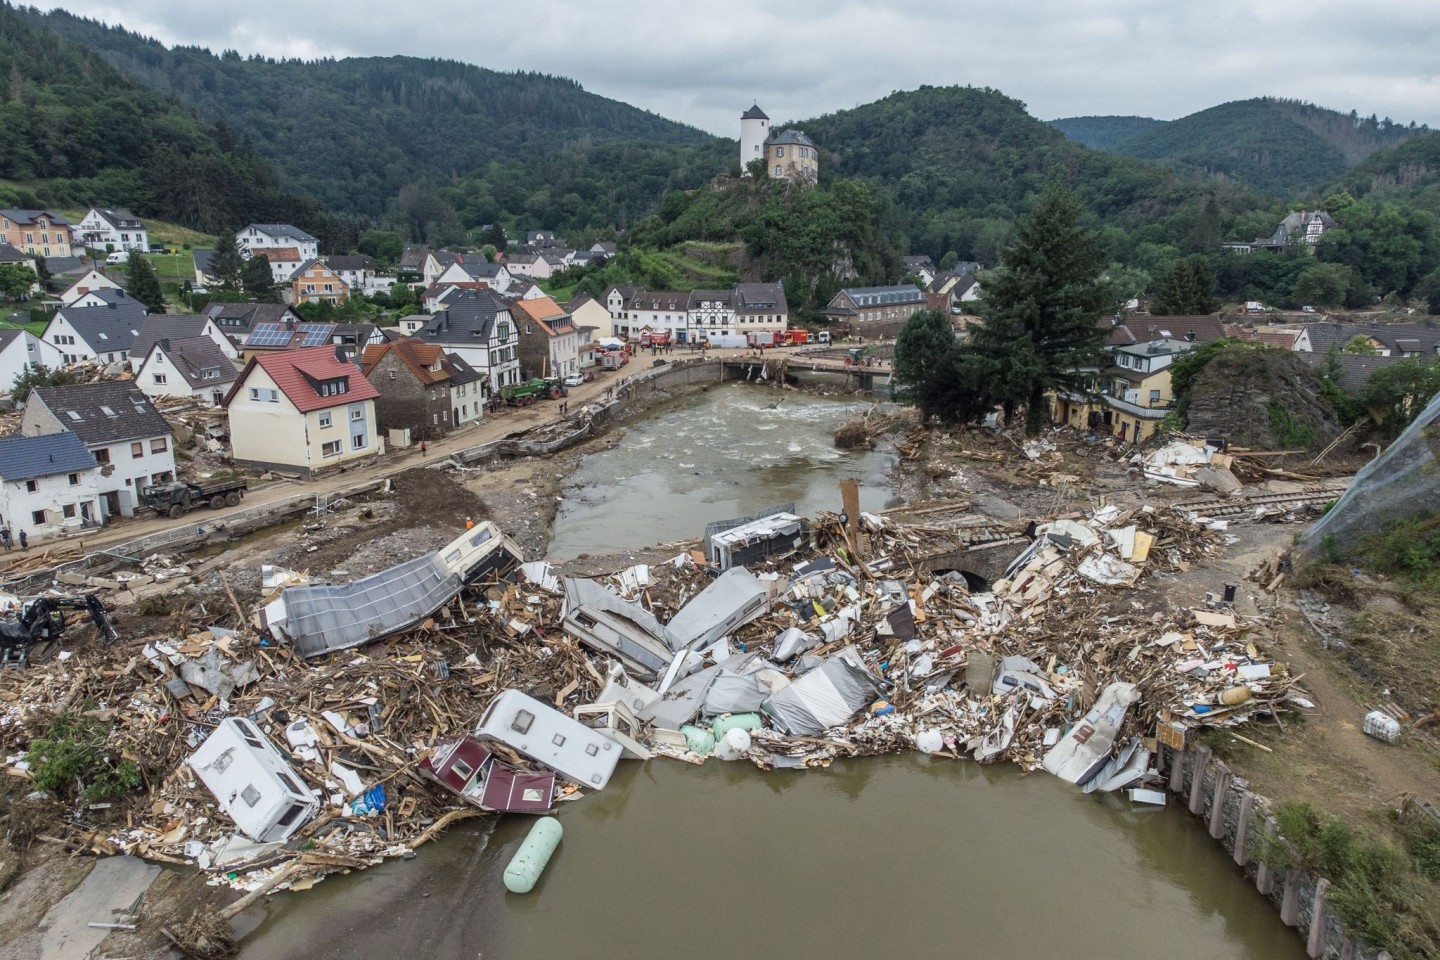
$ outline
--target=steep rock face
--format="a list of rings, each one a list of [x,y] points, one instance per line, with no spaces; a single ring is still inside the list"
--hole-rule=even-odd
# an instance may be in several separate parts
[[[1199,436],[1227,438],[1234,445],[1261,450],[1300,449],[1320,450],[1342,431],[1342,426],[1322,392],[1320,380],[1314,369],[1292,353],[1279,350],[1238,347],[1223,350],[1193,379],[1187,412],[1188,431]]]

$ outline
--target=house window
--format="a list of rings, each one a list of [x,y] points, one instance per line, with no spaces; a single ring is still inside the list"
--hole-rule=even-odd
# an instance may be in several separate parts
[[[157,385],[162,385],[166,384],[168,379],[166,374],[155,373],[153,376],[153,382]]]
[[[154,438],[150,440],[150,453],[165,453],[168,449],[167,438],[161,437],[159,438]]]
[[[46,522],[46,512],[43,510],[37,510],[32,512],[32,523],[36,525],[44,525]]]
[[[78,473],[70,473],[68,476],[68,481],[71,486],[79,485],[80,481],[80,477]]]
[[[353,423],[365,420],[365,410],[363,405],[355,405],[350,408],[350,419]]]
[[[473,776],[474,770],[468,763],[460,759],[456,759],[451,766],[451,770],[461,778],[468,781]]]
[[[510,729],[518,733],[524,734],[528,732],[535,718],[532,712],[524,710],[519,710],[511,724]]]
[[[101,448],[93,452],[98,463],[103,464],[107,464],[111,462],[108,448]]]
[[[322,457],[328,458],[340,455],[342,451],[341,441],[336,440],[327,442],[322,445]]]
[[[1157,389],[1150,391],[1149,398],[1152,405],[1160,402],[1161,396],[1161,391]]]
[[[323,429],[330,428],[333,424],[332,415],[330,411],[323,411],[318,416],[318,422],[319,428]]]
[[[38,492],[38,481],[33,479],[26,481],[26,488],[27,492]]]
[[[367,438],[365,434],[357,434],[352,437],[352,450],[363,450],[367,445]]]
[[[144,455],[143,444],[139,442],[132,442],[131,447],[131,452],[132,458],[142,458]]]
[[[74,504],[66,504],[62,506],[62,513],[64,518],[73,519],[76,515],[76,508]]]
[[[782,176],[782,166],[779,164],[775,164],[773,175],[777,177]]]

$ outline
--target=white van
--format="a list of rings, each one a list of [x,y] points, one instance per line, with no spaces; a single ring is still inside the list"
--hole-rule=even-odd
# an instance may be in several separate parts
[[[129,251],[117,250],[109,254],[104,262],[108,265],[117,265],[127,263],[129,258]]]

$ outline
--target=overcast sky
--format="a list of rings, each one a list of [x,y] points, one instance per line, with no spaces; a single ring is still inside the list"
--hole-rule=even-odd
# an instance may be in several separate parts
[[[228,3],[188,0],[67,0],[62,7],[173,43],[290,57],[408,54],[458,59],[494,69],[539,71],[571,77],[589,90],[725,136],[737,137],[739,114],[756,100],[775,122],[810,118],[925,84],[989,86],[1022,101],[1040,119],[1093,114],[1130,114],[1171,119],[1231,100],[1275,94],[1338,109],[1440,127],[1440,10],[1434,0],[1017,0],[1008,3],[967,0],[728,0],[545,0],[530,4],[490,4],[467,0],[347,0]]]

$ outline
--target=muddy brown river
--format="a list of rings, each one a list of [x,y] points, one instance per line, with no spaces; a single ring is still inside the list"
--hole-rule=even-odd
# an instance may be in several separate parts
[[[1114,958],[1302,960],[1302,943],[1198,824],[1176,808],[1142,810],[1114,797],[1087,796],[1047,774],[1023,775],[1014,769],[904,755],[836,762],[829,770],[762,772],[747,763],[708,762],[701,768],[663,759],[624,763],[605,790],[560,807],[565,839],[532,894],[507,894],[499,876],[530,824],[521,816],[452,833],[411,860],[393,862],[272,900],[266,920],[242,942],[242,959],[401,957],[430,960],[543,960],[580,956],[634,960],[875,957]]]

